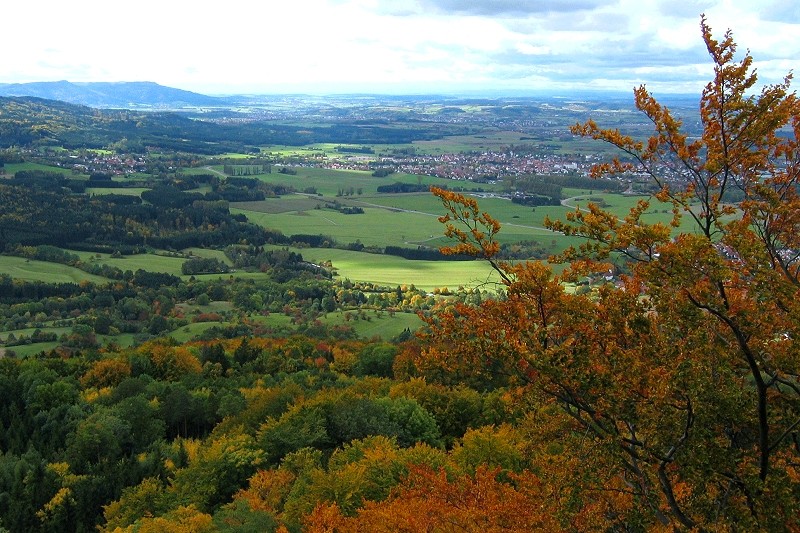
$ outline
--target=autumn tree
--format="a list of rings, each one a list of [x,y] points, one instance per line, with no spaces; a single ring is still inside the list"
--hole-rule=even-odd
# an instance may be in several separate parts
[[[791,77],[759,89],[751,55],[736,60],[736,45],[730,32],[717,42],[703,16],[700,30],[714,66],[714,75],[699,99],[702,134],[692,139],[679,120],[643,86],[634,89],[635,105],[652,123],[655,133],[643,141],[589,121],[572,127],[574,133],[610,143],[626,155],[593,169],[594,177],[611,177],[631,171],[644,173],[661,189],[655,199],[672,205],[672,224],[649,223],[642,219],[652,200],[642,200],[623,219],[595,205],[569,214],[566,221],[549,221],[550,229],[583,238],[585,242],[556,258],[571,264],[559,277],[544,265],[529,263],[510,265],[496,260],[498,223],[470,198],[434,188],[448,212],[441,220],[457,244],[442,251],[488,258],[505,284],[506,298],[475,306],[454,306],[429,319],[428,345],[417,364],[501,377],[504,383],[519,384],[542,401],[568,415],[575,425],[563,435],[568,454],[605,465],[598,482],[578,487],[584,499],[613,488],[629,494],[640,514],[635,520],[646,527],[701,529],[783,530],[800,528],[800,381],[800,360],[796,343],[800,335],[800,214],[798,144],[800,129],[800,104],[790,88]],[[586,294],[566,292],[563,282],[593,270],[606,270],[613,258],[625,258],[630,274]],[[587,436],[583,441],[568,438],[577,431]],[[610,514],[630,512],[622,508],[608,510]]]
[[[532,476],[521,480],[516,484],[498,481],[496,471],[482,467],[472,476],[461,476],[450,482],[444,470],[435,471],[424,467],[416,467],[386,501],[365,503],[356,516],[351,518],[344,515],[336,503],[320,503],[306,520],[306,531],[315,532],[333,531],[344,532],[445,531],[481,532],[490,531],[524,532],[535,531],[557,531],[561,529],[553,513],[542,504],[542,486]]]

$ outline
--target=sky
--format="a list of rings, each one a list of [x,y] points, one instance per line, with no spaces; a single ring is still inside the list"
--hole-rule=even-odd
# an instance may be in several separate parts
[[[730,28],[741,56],[750,50],[761,83],[779,83],[790,70],[800,72],[800,2],[793,0],[210,0],[9,0],[3,7],[0,83],[47,81],[146,81],[207,94],[256,94],[273,93],[514,94],[600,90],[628,91],[642,83],[655,93],[698,93],[710,77],[713,70],[699,30],[702,13],[718,39]]]

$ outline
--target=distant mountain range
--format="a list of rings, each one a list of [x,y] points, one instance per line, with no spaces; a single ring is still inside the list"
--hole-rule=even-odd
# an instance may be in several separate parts
[[[226,104],[224,99],[164,86],[151,82],[98,82],[76,83],[64,81],[46,82],[0,84],[0,96],[28,96],[60,101],[93,107],[110,108],[134,108],[141,107],[172,108],[218,106]]]

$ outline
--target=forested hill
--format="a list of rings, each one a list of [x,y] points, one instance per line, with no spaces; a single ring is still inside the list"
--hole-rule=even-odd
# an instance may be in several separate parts
[[[95,107],[117,107],[148,106],[161,107],[212,106],[220,105],[220,99],[214,97],[161,85],[151,82],[102,82],[74,83],[66,81],[0,84],[0,96],[36,97]]]
[[[251,151],[253,147],[273,144],[286,145],[302,145],[319,142],[370,144],[375,143],[407,143],[417,140],[438,138],[446,134],[465,133],[430,123],[407,123],[391,125],[379,120],[299,126],[295,124],[266,121],[226,124],[192,118],[181,113],[126,110],[103,110],[63,102],[32,97],[0,97],[0,148],[15,146],[61,146],[72,149],[83,148],[118,148],[127,152],[142,152],[150,148],[206,154],[214,154],[232,151],[244,152]]]
[[[176,113],[123,110],[103,110],[52,100],[30,97],[0,97],[0,147],[49,145],[62,146],[72,149],[83,148],[108,148],[117,143],[125,143],[120,148],[130,151],[144,151],[145,147],[201,153],[218,153],[228,150],[242,147],[247,141],[232,128],[208,122],[196,121]]]

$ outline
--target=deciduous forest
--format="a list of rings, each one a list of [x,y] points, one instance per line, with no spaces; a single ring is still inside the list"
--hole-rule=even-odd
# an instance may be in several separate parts
[[[219,246],[237,269],[252,268],[270,275],[268,283],[233,279],[222,259],[188,258],[181,272],[192,279],[140,271],[107,271],[111,285],[26,283],[0,275],[2,320],[75,319],[82,325],[59,348],[27,357],[0,357],[0,531],[200,532],[589,531],[800,531],[800,316],[800,105],[788,75],[782,83],[759,87],[750,53],[739,54],[731,32],[716,39],[704,18],[700,29],[715,71],[699,98],[700,131],[690,130],[643,85],[634,90],[635,105],[652,129],[646,138],[588,120],[572,126],[572,134],[614,147],[618,156],[593,166],[594,178],[639,173],[657,192],[620,217],[594,202],[546,222],[549,229],[580,240],[545,261],[507,259],[501,237],[504,226],[471,195],[435,186],[431,191],[441,202],[441,229],[450,240],[440,254],[487,261],[500,280],[496,295],[447,298],[405,288],[386,293],[338,281],[294,252],[262,248],[269,239],[284,245],[289,239],[230,213],[224,200],[276,194],[256,179],[201,177],[206,193],[188,193],[176,182],[166,183],[135,200],[67,195],[64,177],[29,175],[25,185],[1,185],[0,237],[9,255],[77,265],[80,259],[53,246],[71,238],[93,251],[120,246]],[[156,336],[130,346],[97,343],[95,335],[104,329],[159,333],[181,318],[168,312],[190,301],[203,305],[231,300],[236,307],[275,313],[284,309],[303,330],[274,330],[242,318],[188,342]],[[424,326],[391,339],[357,337],[350,328],[324,324],[328,311],[368,300],[417,310]],[[669,206],[668,222],[645,220],[654,202]],[[574,281],[609,278],[576,290]],[[208,271],[221,276],[215,280],[194,279]]]

